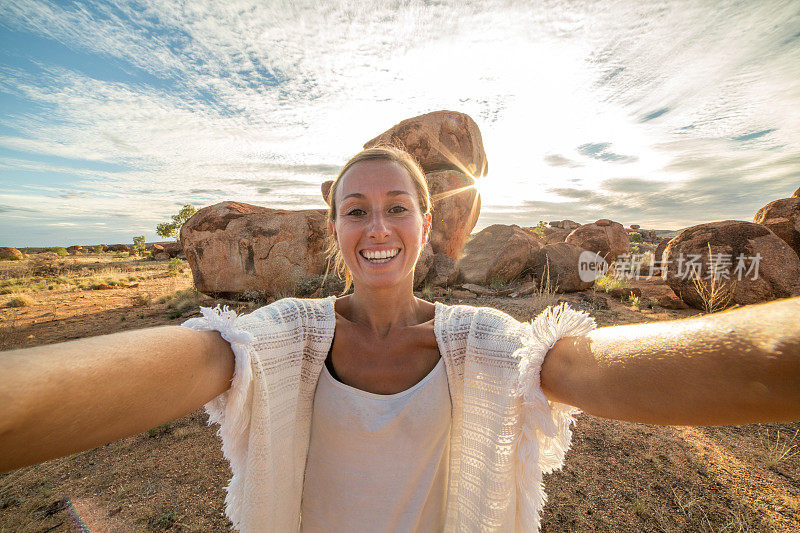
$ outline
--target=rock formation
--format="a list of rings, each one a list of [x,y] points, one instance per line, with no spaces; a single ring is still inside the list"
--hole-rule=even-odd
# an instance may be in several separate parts
[[[566,237],[565,242],[579,246],[582,250],[588,250],[597,253],[610,263],[617,259],[620,255],[629,253],[630,246],[627,234],[622,224],[605,219],[600,219],[593,223],[583,225],[575,229]]]
[[[446,254],[435,254],[433,263],[427,275],[426,282],[433,286],[446,287],[456,283],[458,276],[458,272],[455,260]]]
[[[422,250],[415,266],[413,287],[417,288],[422,286],[434,261],[434,254],[431,243],[426,243]]]
[[[580,224],[574,221],[567,219],[559,221],[552,221],[549,223],[551,227],[556,228],[569,230],[571,231],[581,226]]]
[[[425,173],[440,170],[457,170],[471,175],[477,178],[486,175],[488,171],[488,165],[479,128],[472,118],[465,114],[453,111],[437,111],[404,120],[365,144],[364,149],[382,144],[391,144],[404,150],[416,158]]]
[[[483,285],[488,285],[496,278],[505,284],[517,278],[529,265],[534,253],[544,246],[543,242],[516,225],[505,225],[497,224],[488,227],[478,233],[465,245],[463,255],[457,262],[457,268],[459,272],[459,278],[462,282]]]
[[[291,294],[297,283],[310,277],[323,274],[326,264],[324,249],[325,225],[325,210],[290,211],[266,208],[237,202],[226,201],[199,210],[181,228],[180,241],[192,272],[196,288],[206,294],[228,297],[238,296],[247,291],[266,296]]]
[[[555,288],[557,292],[574,292],[588,289],[593,285],[593,281],[582,281],[578,273],[579,257],[584,250],[577,245],[563,242],[546,245],[534,253],[531,262],[532,273],[538,279],[541,285],[543,279],[545,284],[549,274],[550,285]]]
[[[789,245],[763,225],[741,221],[728,220],[697,225],[686,229],[678,236],[672,239],[665,248],[662,259],[667,263],[667,283],[682,300],[694,308],[703,309],[703,301],[693,285],[691,264],[697,264],[697,274],[703,283],[710,274],[709,246],[718,271],[719,282],[730,288],[733,293],[732,303],[746,305],[800,294],[800,260]],[[729,280],[723,274],[726,270]]]
[[[434,252],[448,255],[454,259],[458,258],[466,241],[477,222],[480,212],[481,201],[476,189],[472,186],[474,181],[468,176],[458,171],[446,170],[427,173],[426,176],[433,204],[432,211],[432,224],[430,241]]]
[[[800,198],[800,188],[798,188],[793,194],[791,197],[794,198]]]
[[[764,225],[779,237],[785,241],[795,252],[800,258],[800,198],[786,198],[773,201],[760,209],[754,217],[753,222]]]
[[[21,260],[24,256],[18,249],[10,247],[0,247],[0,260]]]

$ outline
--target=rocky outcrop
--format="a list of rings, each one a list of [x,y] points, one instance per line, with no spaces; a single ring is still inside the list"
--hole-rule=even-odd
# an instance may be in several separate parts
[[[434,253],[430,243],[426,243],[422,250],[415,266],[413,287],[417,288],[422,286],[434,261]]]
[[[559,242],[564,242],[567,236],[571,233],[572,229],[565,229],[554,227],[544,228],[544,240],[546,244],[558,243]]]
[[[10,247],[0,247],[0,260],[21,260],[24,256],[18,249]]]
[[[107,247],[107,251],[112,252],[130,252],[131,247],[129,245],[121,244],[114,244],[112,245],[108,245]]]
[[[450,286],[456,283],[458,276],[458,272],[455,260],[446,254],[435,254],[432,265],[427,275],[426,282],[433,286],[443,287]]]
[[[565,229],[571,231],[581,226],[580,224],[574,221],[567,219],[559,221],[550,221],[549,225],[554,228]]]
[[[483,285],[487,285],[496,279],[506,284],[515,279],[529,266],[534,253],[544,246],[543,242],[516,225],[505,225],[497,224],[488,227],[478,233],[465,245],[463,255],[457,262],[457,268],[459,272],[459,278],[462,282]]]
[[[665,248],[662,259],[667,265],[666,282],[685,303],[699,309],[703,309],[703,302],[692,281],[694,270],[704,284],[712,274],[709,265],[709,247],[717,268],[717,280],[732,292],[732,303],[746,305],[800,294],[800,260],[789,245],[763,225],[741,221],[727,220],[697,225],[686,229],[678,236],[672,239]],[[694,269],[690,265],[699,265]]]
[[[81,254],[83,249],[83,247],[79,245],[73,245],[66,248],[67,252],[71,255]]]
[[[183,255],[183,250],[180,242],[168,242],[161,245],[165,253],[171,258],[175,258]]]
[[[800,258],[800,198],[786,198],[773,201],[760,209],[754,217],[753,222],[764,225],[779,237],[785,241],[795,252]]]
[[[329,199],[328,197],[330,190],[334,183],[334,180],[329,180],[321,183],[321,193],[326,204],[330,205]]]
[[[464,245],[477,222],[480,213],[481,199],[473,185],[473,179],[460,172],[449,170],[426,173],[430,194],[433,201],[432,213],[432,224],[430,241],[434,252],[448,255],[454,259],[458,259]]]
[[[600,219],[593,223],[583,225],[575,229],[566,237],[565,242],[577,245],[582,249],[597,253],[610,263],[617,259],[620,255],[629,253],[630,246],[627,234],[622,224],[605,219]]]
[[[437,111],[404,120],[365,144],[364,149],[383,144],[391,144],[404,150],[416,158],[425,173],[441,170],[458,170],[476,177],[484,176],[488,171],[488,165],[479,128],[472,118],[465,114],[453,111]]]
[[[226,297],[236,297],[247,291],[265,296],[291,294],[297,283],[310,277],[323,274],[326,264],[324,246],[326,210],[287,211],[228,201],[201,209],[181,227],[180,241],[192,272],[196,289],[207,294]]]
[[[794,198],[800,198],[800,188],[798,188],[793,194],[791,197]]]
[[[533,254],[531,265],[533,275],[541,282],[547,283],[547,276],[549,276],[550,284],[558,292],[574,292],[591,288],[593,281],[582,281],[579,275],[578,268],[580,255],[584,250],[577,245],[563,242],[546,245]]]
[[[636,230],[640,229],[641,226],[637,224],[631,224],[630,227],[631,229]]]

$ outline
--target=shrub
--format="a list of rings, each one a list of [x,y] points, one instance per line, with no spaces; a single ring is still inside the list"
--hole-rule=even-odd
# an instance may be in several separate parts
[[[105,250],[103,246],[101,245],[97,245],[97,246],[91,249],[93,254],[104,254],[105,252]]]
[[[605,276],[600,276],[595,279],[593,287],[595,291],[609,292],[614,289],[628,288],[628,284],[625,280],[619,279],[615,277]]]
[[[421,293],[421,298],[428,301],[432,300],[434,295],[432,287],[430,285],[426,285],[422,288]]]
[[[541,238],[545,238],[545,229],[547,228],[547,224],[544,221],[540,220],[535,228],[532,228],[532,232],[536,234]]]
[[[701,280],[697,272],[692,270],[692,281],[693,287],[701,299],[703,311],[707,313],[712,313],[723,310],[731,306],[736,288],[736,281],[731,279],[724,281],[716,275],[716,265],[711,266],[712,275],[709,279]],[[709,257],[713,257],[711,252],[710,243],[708,245]]]
[[[498,278],[494,278],[490,281],[490,285],[493,289],[497,290],[501,290],[505,288],[506,284],[502,279]]]
[[[178,274],[183,272],[185,262],[180,259],[176,258],[171,258],[168,264],[168,270],[170,276],[177,276]]]
[[[183,206],[181,210],[177,214],[172,216],[172,222],[163,223],[157,224],[157,234],[162,237],[167,238],[177,238],[181,227],[197,210],[190,204],[188,204]]]
[[[641,233],[637,232],[632,232],[628,234],[629,241],[631,242],[635,242],[639,243],[642,242],[642,237]]]
[[[138,255],[142,255],[146,251],[145,236],[141,235],[142,236],[133,236],[133,249],[134,253]]]
[[[63,247],[48,247],[43,249],[43,252],[49,252],[57,254],[59,256],[64,256],[68,255],[68,254],[67,250]]]
[[[22,294],[12,294],[3,306],[8,307],[25,307],[35,305],[36,302],[30,297],[26,295]]]

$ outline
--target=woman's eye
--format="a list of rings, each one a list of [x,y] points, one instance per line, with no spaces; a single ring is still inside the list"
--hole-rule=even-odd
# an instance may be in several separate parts
[[[348,216],[352,215],[353,216],[361,216],[364,212],[363,210],[359,209],[353,209],[347,213]]]
[[[400,213],[407,210],[405,207],[401,206],[396,206],[391,209],[390,208],[390,212],[396,213]]]

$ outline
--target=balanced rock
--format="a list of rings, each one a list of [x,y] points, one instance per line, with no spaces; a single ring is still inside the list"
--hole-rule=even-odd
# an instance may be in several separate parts
[[[326,266],[325,252],[326,213],[323,209],[295,211],[273,209],[230,201],[226,201],[199,210],[181,228],[180,241],[193,275],[195,287],[201,292],[215,296],[236,297],[248,290],[266,297],[291,293],[297,283],[310,277],[323,274]]]
[[[466,283],[472,283],[480,285],[489,285],[495,278],[506,284],[517,278],[529,265],[534,253],[544,246],[543,242],[518,226],[497,224],[488,227],[481,231],[470,239],[465,246],[463,255],[457,262],[457,267],[460,279]]]
[[[567,219],[559,221],[552,221],[549,223],[551,227],[562,229],[570,230],[570,231],[580,227],[580,224],[574,221]]]
[[[622,224],[605,219],[600,219],[594,223],[582,225],[574,230],[566,237],[565,242],[576,245],[583,249],[597,253],[610,263],[616,260],[618,256],[629,253],[630,247],[628,236]]]
[[[388,144],[398,147],[415,157],[424,172],[452,169],[467,173],[477,178],[488,173],[488,165],[479,128],[472,118],[465,114],[453,111],[437,111],[404,120],[365,144],[364,148]]]
[[[432,210],[432,223],[430,241],[434,252],[448,255],[457,260],[466,242],[477,222],[480,213],[481,199],[473,185],[472,178],[460,172],[451,170],[431,172],[426,174],[431,198],[434,199]]]
[[[456,283],[458,276],[458,272],[455,260],[446,254],[434,254],[433,262],[426,279],[427,283],[435,287],[444,287],[452,285]]]
[[[426,243],[422,250],[415,266],[413,286],[416,288],[422,286],[434,261],[434,253],[430,243]]]
[[[761,224],[768,228],[779,237],[785,241],[794,251],[800,258],[800,198],[786,198],[773,201],[760,209],[754,217],[753,222]]]
[[[579,275],[579,257],[584,250],[577,245],[564,242],[560,242],[546,245],[533,254],[531,265],[533,275],[546,287],[549,277],[549,285],[554,288],[556,292],[574,292],[591,288],[593,281],[582,281]]]
[[[662,258],[667,267],[666,283],[686,304],[698,309],[703,309],[703,299],[696,289],[693,279],[699,279],[700,283],[707,285],[713,274],[709,264],[716,264],[716,277],[723,290],[733,293],[731,303],[746,305],[800,294],[800,260],[788,244],[763,225],[743,221],[728,220],[691,226],[670,241],[664,251]],[[709,246],[713,257],[709,259]]]
[[[0,247],[0,260],[19,260],[23,259],[23,255],[18,249],[9,247]]]
[[[636,230],[640,229],[641,226],[637,224],[631,224],[630,227],[631,229]]]

